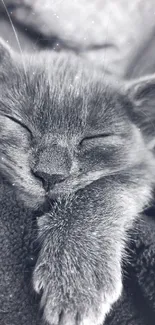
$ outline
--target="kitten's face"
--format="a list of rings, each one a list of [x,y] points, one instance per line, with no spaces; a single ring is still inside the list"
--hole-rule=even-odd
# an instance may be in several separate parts
[[[130,120],[127,111],[132,109],[131,103],[127,101],[125,97],[104,82],[104,78],[98,77],[74,58],[66,59],[65,55],[59,57],[46,54],[38,56],[38,62],[34,59],[26,60],[26,76],[21,62],[11,59],[9,72],[4,69],[1,78],[0,107],[0,127],[1,137],[0,144],[1,160],[0,164],[1,170],[9,176],[13,186],[20,189],[24,196],[34,197],[36,203],[42,203],[46,197],[65,196],[78,190],[105,176],[120,172],[124,170],[131,169],[135,166],[146,163],[145,146],[140,131]]]

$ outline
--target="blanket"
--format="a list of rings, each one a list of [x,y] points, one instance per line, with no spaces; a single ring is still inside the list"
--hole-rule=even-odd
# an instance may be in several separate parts
[[[37,298],[33,293],[32,289],[31,280],[32,269],[35,261],[33,244],[35,240],[35,228],[32,212],[24,208],[22,204],[17,200],[14,191],[0,175],[0,325],[40,325],[37,321],[39,310]]]
[[[142,216],[135,225],[135,227],[130,234],[130,244],[128,248],[128,262],[124,268],[124,290],[121,298],[112,309],[111,314],[107,317],[106,325],[151,325],[155,324],[155,209],[153,208],[148,211],[148,213]]]

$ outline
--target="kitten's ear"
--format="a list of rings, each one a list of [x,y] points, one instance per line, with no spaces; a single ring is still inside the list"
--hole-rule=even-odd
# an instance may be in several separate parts
[[[131,113],[131,117],[141,130],[151,149],[151,147],[155,147],[155,75],[151,75],[140,79],[132,81],[127,83],[126,87],[126,91],[128,95],[128,97],[131,101],[132,102],[133,106]]]
[[[12,50],[6,42],[1,38],[0,39],[0,67],[4,65],[5,66],[6,66],[11,62],[12,56]]]

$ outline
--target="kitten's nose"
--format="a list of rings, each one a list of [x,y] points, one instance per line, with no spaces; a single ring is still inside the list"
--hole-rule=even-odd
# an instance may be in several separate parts
[[[55,184],[60,183],[66,179],[65,175],[59,174],[53,174],[51,175],[47,173],[41,171],[37,171],[33,174],[35,174],[35,176],[41,179],[43,183],[43,186],[46,192],[47,192],[54,187]]]

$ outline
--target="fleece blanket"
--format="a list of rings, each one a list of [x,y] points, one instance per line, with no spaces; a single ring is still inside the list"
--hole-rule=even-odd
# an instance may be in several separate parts
[[[3,179],[0,174],[0,325],[39,325],[37,320],[39,308],[38,307],[37,297],[33,295],[31,283],[31,275],[35,260],[35,253],[36,251],[33,246],[35,241],[35,233],[36,229],[32,212],[24,208],[20,202],[16,198],[13,188],[10,188],[8,184]]]
[[[135,227],[130,234],[130,244],[128,248],[128,263],[124,267],[124,290],[121,298],[116,304],[111,311],[111,315],[107,318],[106,325],[155,325],[155,208],[151,208],[145,215],[141,216],[140,220],[135,224]]]

